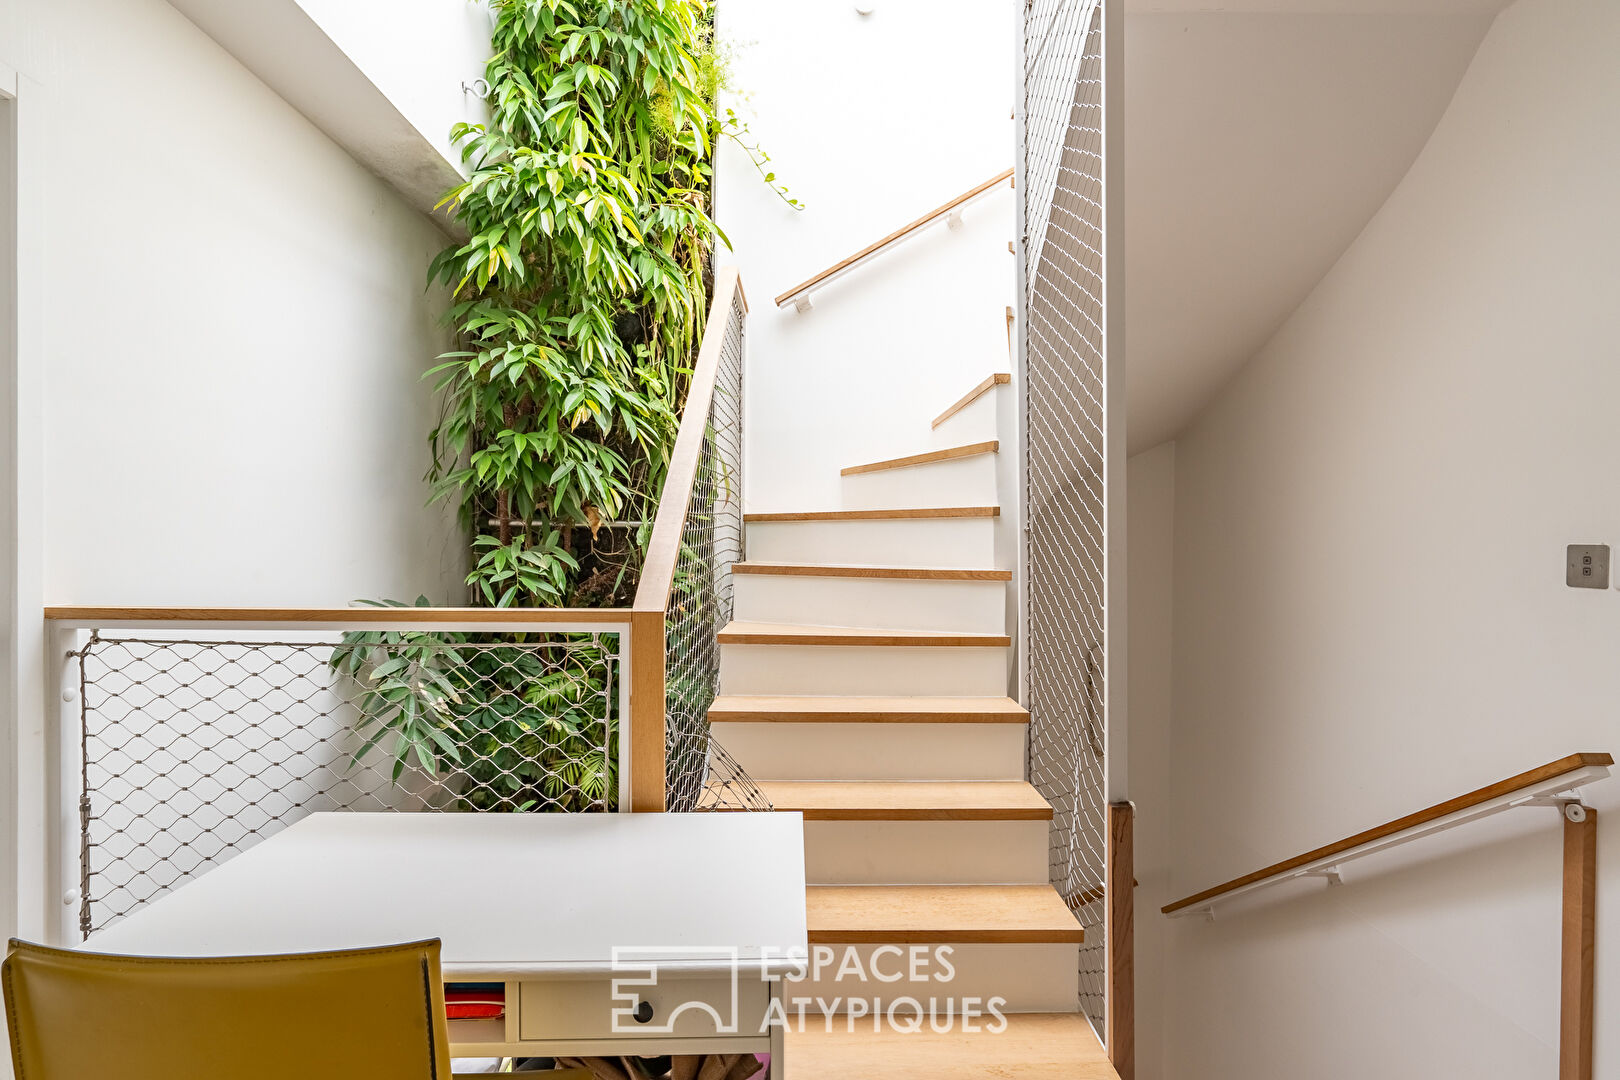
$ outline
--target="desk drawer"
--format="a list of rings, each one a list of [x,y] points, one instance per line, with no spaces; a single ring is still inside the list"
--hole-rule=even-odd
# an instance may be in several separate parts
[[[768,1004],[768,985],[757,978],[742,977],[736,984],[735,1010],[732,1003],[733,979],[728,975],[677,978],[665,975],[657,986],[621,986],[621,998],[615,999],[612,979],[565,979],[522,982],[519,987],[519,1038],[526,1041],[595,1039],[759,1037]],[[615,1011],[634,1008],[624,997],[632,993],[652,1007],[652,1017],[642,1024],[627,1015],[621,1015],[615,1028]]]

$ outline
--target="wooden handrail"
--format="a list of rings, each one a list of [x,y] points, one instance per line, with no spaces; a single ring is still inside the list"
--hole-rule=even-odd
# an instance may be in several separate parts
[[[775,298],[775,304],[779,308],[834,276],[848,269],[941,217],[946,215],[999,184],[1013,178],[1014,170],[1009,168],[963,193],[879,240],[829,267]]]
[[[233,608],[53,606],[44,609],[45,620],[72,626],[103,627],[145,623],[296,624],[397,624],[401,626],[435,624],[529,624],[536,625],[629,623],[632,614],[629,609],[401,607],[287,608]]]
[[[1614,758],[1608,752],[1577,753],[1326,845],[1260,869],[1173,902],[1161,909],[1164,914],[1205,907],[1213,901],[1272,879],[1279,879],[1407,831],[1436,823],[1447,817],[1532,789],[1539,788],[1583,770],[1605,770],[1614,764]]]

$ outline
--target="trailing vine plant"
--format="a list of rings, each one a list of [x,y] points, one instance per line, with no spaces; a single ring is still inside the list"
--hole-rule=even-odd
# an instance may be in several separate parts
[[[733,112],[716,113],[725,64],[714,43],[710,0],[492,0],[494,54],[487,67],[491,121],[454,127],[469,176],[441,201],[469,235],[434,258],[428,275],[454,292],[448,317],[461,344],[428,372],[443,405],[430,437],[432,499],[452,501],[469,533],[473,602],[487,606],[610,606],[632,596],[707,308],[713,243],[724,238],[710,216],[711,156],[718,137],[733,137],[781,200],[802,209],[767,167],[770,160]],[[332,666],[368,689],[361,708],[368,749],[391,734],[397,779],[408,756],[433,772],[460,771],[500,805],[569,806],[571,797],[612,800],[617,787],[613,754],[586,752],[612,743],[617,717],[592,718],[571,705],[559,726],[556,687],[504,684],[526,669],[521,647],[477,653],[491,670],[445,670],[446,658],[405,633],[348,634]],[[573,642],[557,642],[558,662],[576,665],[594,654]],[[568,762],[565,792],[547,761]],[[573,685],[590,686],[596,672],[579,671]],[[455,749],[483,746],[475,760]]]

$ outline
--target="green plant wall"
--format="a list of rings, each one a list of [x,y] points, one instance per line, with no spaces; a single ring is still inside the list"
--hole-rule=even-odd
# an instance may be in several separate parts
[[[429,373],[442,402],[441,420],[430,435],[432,499],[452,500],[468,530],[473,568],[467,579],[475,603],[495,607],[616,606],[631,600],[707,309],[713,247],[724,240],[710,217],[710,162],[715,138],[732,137],[785,204],[799,210],[734,112],[717,117],[715,103],[724,75],[707,0],[493,0],[495,54],[487,66],[492,120],[454,129],[470,175],[442,201],[470,235],[435,258],[429,276],[455,290],[450,316],[463,347],[442,356]],[[330,659],[333,670],[361,685],[358,753],[390,754],[395,782],[410,768],[451,782],[453,808],[489,810],[608,810],[617,806],[617,710],[608,645],[585,636],[351,631]]]
[[[432,433],[434,497],[454,500],[471,534],[474,602],[492,606],[609,605],[626,601],[633,588],[652,503],[660,488],[695,345],[707,307],[707,271],[717,231],[709,207],[711,151],[722,126],[713,106],[719,76],[705,0],[495,0],[494,56],[487,66],[492,118],[487,125],[459,125],[454,132],[471,174],[444,201],[471,236],[435,259],[430,274],[456,291],[451,315],[463,347],[444,356],[431,373],[443,402],[442,420]]]

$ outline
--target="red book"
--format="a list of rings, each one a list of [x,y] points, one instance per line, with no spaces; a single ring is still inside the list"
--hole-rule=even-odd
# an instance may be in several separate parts
[[[445,995],[447,1018],[451,1020],[500,1018],[504,1016],[504,988],[468,990],[452,989],[447,987]]]

